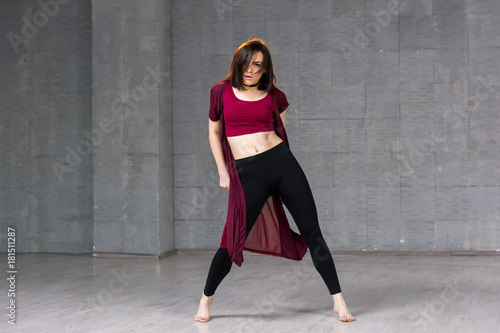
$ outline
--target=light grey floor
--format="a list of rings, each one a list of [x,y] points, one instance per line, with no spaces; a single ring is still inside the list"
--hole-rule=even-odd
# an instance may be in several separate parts
[[[148,258],[94,258],[88,255],[36,254],[18,254],[17,261],[18,270],[16,287],[17,325],[13,327],[7,324],[7,279],[1,281],[1,332],[344,332],[475,332],[500,332],[500,256],[398,255],[334,255],[345,298],[357,321],[352,323],[340,323],[331,310],[333,303],[319,275],[315,270],[309,256],[300,262],[260,255],[246,255],[242,268],[233,265],[232,270],[215,295],[211,321],[205,324],[192,322],[212,255],[176,255],[161,260]],[[2,266],[6,267],[6,255],[2,253]]]

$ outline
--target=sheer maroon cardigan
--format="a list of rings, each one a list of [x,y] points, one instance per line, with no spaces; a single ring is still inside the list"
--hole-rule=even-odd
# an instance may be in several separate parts
[[[301,260],[307,251],[307,245],[300,235],[291,230],[281,200],[278,196],[271,196],[264,206],[256,222],[246,240],[246,206],[244,192],[236,168],[234,158],[228,143],[225,131],[222,97],[226,86],[230,81],[220,81],[212,86],[210,97],[210,103],[209,118],[214,121],[221,119],[220,137],[225,161],[230,179],[230,186],[227,219],[223,232],[220,247],[227,248],[232,261],[240,267],[243,261],[243,250],[264,254],[277,256],[295,260]],[[289,146],[287,136],[279,113],[284,111],[288,105],[285,94],[274,86],[270,93],[275,106],[274,113],[274,129],[278,136]],[[281,106],[281,110],[277,109]]]

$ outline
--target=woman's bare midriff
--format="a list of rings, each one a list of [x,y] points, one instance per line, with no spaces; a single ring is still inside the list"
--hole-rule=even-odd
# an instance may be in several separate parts
[[[252,156],[259,154],[272,148],[281,143],[282,139],[273,131],[267,132],[261,132],[237,136],[231,137],[227,137],[233,156],[235,160]]]

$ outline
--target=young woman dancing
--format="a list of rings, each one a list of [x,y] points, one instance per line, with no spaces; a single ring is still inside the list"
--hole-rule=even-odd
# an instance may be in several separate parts
[[[310,187],[302,169],[289,149],[285,128],[285,115],[288,104],[285,94],[275,86],[272,58],[266,45],[261,39],[252,39],[242,44],[234,54],[229,75],[224,80],[215,84],[211,89],[209,117],[209,141],[219,174],[221,187],[229,190],[229,201],[227,218],[220,246],[211,263],[198,311],[193,320],[204,323],[210,319],[209,310],[217,287],[229,272],[234,261],[240,267],[243,261],[242,250],[300,260],[309,248],[314,265],[324,281],[334,301],[333,311],[338,314],[341,321],[354,321],[355,317],[350,314],[343,298],[333,259],[321,233],[315,204]],[[297,225],[300,235],[291,230],[283,208],[284,203]]]

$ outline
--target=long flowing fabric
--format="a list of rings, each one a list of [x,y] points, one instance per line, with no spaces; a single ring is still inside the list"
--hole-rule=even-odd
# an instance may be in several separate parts
[[[245,197],[237,171],[234,159],[226,137],[222,100],[222,96],[228,81],[222,81],[215,84],[212,88],[210,99],[211,108],[215,107],[220,116],[221,124],[220,137],[224,156],[230,179],[230,187],[227,218],[222,237],[220,247],[227,248],[232,261],[240,267],[243,261],[243,250],[282,257],[295,260],[301,260],[307,251],[307,245],[300,235],[291,230],[280,198],[275,196],[270,197],[263,208],[252,231],[245,240],[246,232],[246,206]],[[276,94],[280,92],[276,87],[270,93],[275,105],[273,113],[275,132],[289,147],[287,136],[277,107],[278,103]]]

